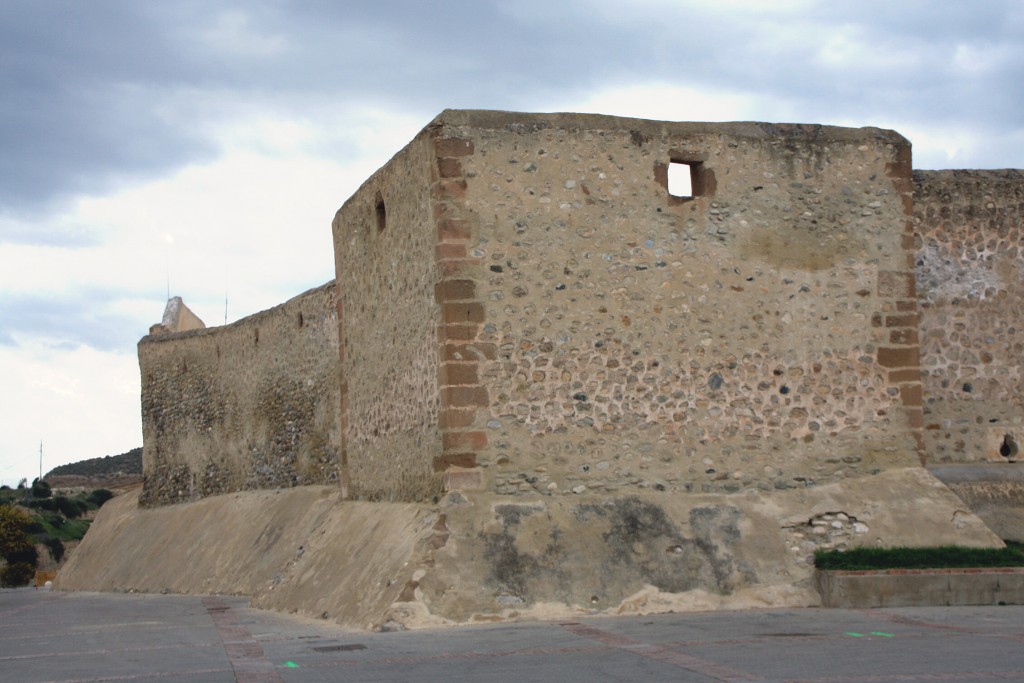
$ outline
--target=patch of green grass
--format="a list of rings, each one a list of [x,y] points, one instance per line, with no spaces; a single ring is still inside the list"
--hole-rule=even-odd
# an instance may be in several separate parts
[[[1007,547],[1002,549],[949,546],[930,547],[858,548],[845,551],[830,550],[815,552],[815,568],[828,570],[934,569],[953,568],[1010,567],[1024,566],[1024,545],[1008,542]]]
[[[28,530],[36,543],[54,543],[81,540],[90,526],[91,521],[78,518],[86,512],[99,508],[114,495],[106,489],[98,489],[88,492],[81,492],[71,497],[60,495],[43,498],[33,498],[29,489],[0,488],[0,505],[5,503],[26,507],[32,521]]]
[[[43,512],[36,517],[37,521],[41,524],[44,533],[63,542],[81,540],[88,529],[91,522],[87,520],[76,519],[68,520],[58,513]]]

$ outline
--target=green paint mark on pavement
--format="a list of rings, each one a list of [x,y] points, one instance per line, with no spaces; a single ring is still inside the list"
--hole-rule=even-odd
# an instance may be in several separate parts
[[[846,635],[857,638],[864,637],[864,634],[859,633],[855,632],[846,632]]]
[[[283,666],[286,668],[299,668],[298,664],[292,661],[286,661]]]
[[[893,634],[881,632],[871,632],[871,635],[878,636],[886,637],[890,638],[894,637]]]

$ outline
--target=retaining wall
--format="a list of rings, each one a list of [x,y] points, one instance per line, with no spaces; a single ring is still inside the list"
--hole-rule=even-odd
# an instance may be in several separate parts
[[[1009,605],[1024,604],[1024,568],[987,568],[983,569],[904,569],[877,571],[817,571],[815,579],[824,607],[851,609],[934,606]]]

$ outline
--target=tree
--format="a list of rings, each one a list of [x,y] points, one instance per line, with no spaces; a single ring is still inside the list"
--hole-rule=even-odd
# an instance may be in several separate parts
[[[0,571],[0,587],[14,587],[27,585],[34,575],[38,562],[38,554],[27,531],[32,521],[31,517],[23,511],[10,505],[4,504],[0,506],[0,558],[5,562]]]
[[[50,498],[52,495],[52,491],[50,485],[44,480],[38,478],[33,481],[31,489],[33,498],[41,499]]]

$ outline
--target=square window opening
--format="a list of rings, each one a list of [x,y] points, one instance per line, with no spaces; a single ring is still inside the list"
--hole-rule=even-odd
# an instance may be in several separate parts
[[[695,197],[694,186],[695,173],[699,164],[692,162],[671,161],[668,167],[667,179],[668,191],[671,196],[679,198],[689,199]]]

